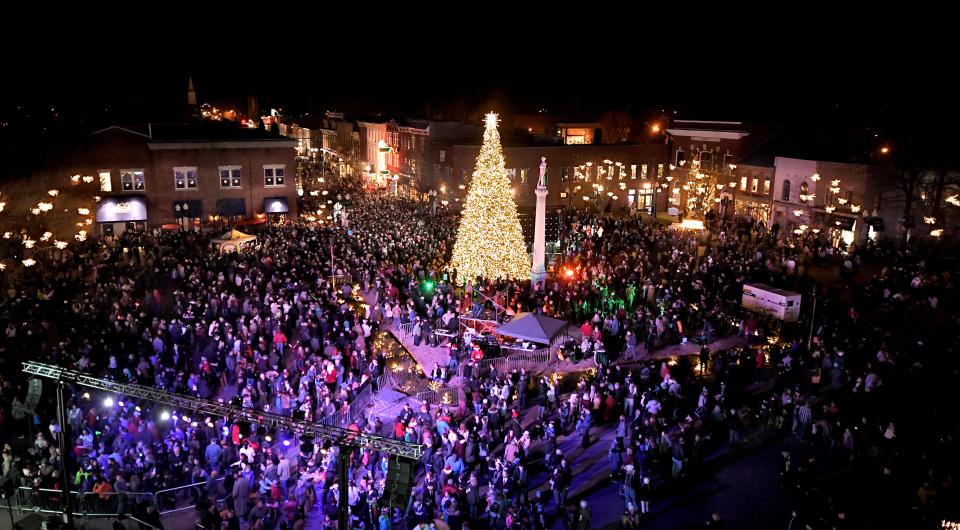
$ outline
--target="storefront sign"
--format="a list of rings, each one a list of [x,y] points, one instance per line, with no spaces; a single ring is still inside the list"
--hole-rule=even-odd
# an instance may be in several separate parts
[[[98,206],[96,217],[98,223],[147,221],[147,208],[145,198],[141,196],[126,196],[124,197],[107,197],[101,200]]]

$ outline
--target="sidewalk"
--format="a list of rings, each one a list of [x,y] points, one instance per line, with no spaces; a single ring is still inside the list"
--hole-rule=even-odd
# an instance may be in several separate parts
[[[448,346],[444,345],[435,347],[423,344],[419,346],[415,346],[411,336],[403,336],[393,324],[392,319],[388,319],[380,324],[380,330],[389,330],[414,358],[420,366],[424,373],[429,374],[435,364],[445,365],[447,361]],[[373,306],[373,300],[372,291],[360,293],[366,303]]]

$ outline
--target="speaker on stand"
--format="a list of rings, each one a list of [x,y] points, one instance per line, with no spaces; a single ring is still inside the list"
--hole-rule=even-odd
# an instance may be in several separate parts
[[[384,498],[390,506],[398,506],[405,510],[410,498],[414,481],[415,461],[405,458],[397,457],[389,460],[387,476],[384,493]]]

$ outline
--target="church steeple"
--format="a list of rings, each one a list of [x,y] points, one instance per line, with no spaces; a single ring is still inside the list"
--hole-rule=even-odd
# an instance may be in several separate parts
[[[188,80],[188,92],[187,97],[188,101],[188,105],[195,106],[197,105],[196,93],[194,87],[191,75]]]

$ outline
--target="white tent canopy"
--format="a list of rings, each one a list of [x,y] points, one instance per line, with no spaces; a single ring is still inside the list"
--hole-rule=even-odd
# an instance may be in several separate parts
[[[497,327],[496,334],[536,343],[550,345],[553,339],[562,333],[568,325],[567,321],[556,319],[542,314],[520,313],[509,322]]]
[[[211,242],[222,252],[228,253],[236,251],[245,245],[256,241],[256,236],[246,234],[235,229],[231,229],[230,231],[218,237],[212,238]]]

